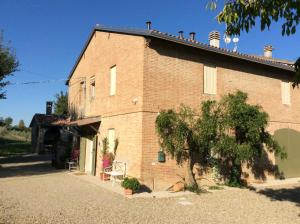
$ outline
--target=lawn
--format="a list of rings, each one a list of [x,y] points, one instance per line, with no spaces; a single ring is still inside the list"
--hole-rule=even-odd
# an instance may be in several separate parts
[[[31,145],[29,141],[25,141],[13,139],[9,139],[4,137],[0,137],[0,156],[4,156],[17,155],[29,153],[31,149]]]

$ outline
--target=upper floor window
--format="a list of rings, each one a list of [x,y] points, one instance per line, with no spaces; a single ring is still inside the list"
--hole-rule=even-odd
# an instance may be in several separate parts
[[[111,96],[116,94],[116,84],[117,74],[116,65],[110,68],[110,94]]]
[[[204,65],[204,93],[207,94],[216,94],[217,92],[217,70],[215,66]]]
[[[90,100],[93,100],[95,97],[95,77],[93,76],[90,80]]]
[[[289,105],[291,104],[290,95],[290,83],[285,81],[282,81],[281,84],[281,90],[282,100],[282,104]]]
[[[79,92],[80,90],[79,97],[79,102],[80,104],[84,103],[86,95],[86,85],[85,81],[81,81],[80,84],[80,88]]]

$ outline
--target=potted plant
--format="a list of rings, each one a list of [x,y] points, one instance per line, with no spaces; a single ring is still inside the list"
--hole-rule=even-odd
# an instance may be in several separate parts
[[[138,180],[136,179],[138,178],[130,178],[126,177],[122,182],[121,186],[124,188],[125,195],[132,195],[132,194],[140,189],[140,184]]]
[[[108,151],[109,146],[107,145],[109,145],[107,137],[104,137],[102,141],[102,149],[101,153],[102,161],[102,169],[100,175],[101,180],[108,180],[110,176],[104,173],[104,169],[111,166],[112,164],[112,163],[116,157],[116,154],[119,142],[118,138],[116,138],[114,143],[113,153]]]
[[[102,149],[101,153],[102,161],[102,168],[100,174],[100,178],[101,180],[105,180],[109,179],[109,176],[104,173],[104,169],[110,166],[111,166],[111,158],[108,151],[108,140],[105,136],[105,138],[103,138],[102,143]]]

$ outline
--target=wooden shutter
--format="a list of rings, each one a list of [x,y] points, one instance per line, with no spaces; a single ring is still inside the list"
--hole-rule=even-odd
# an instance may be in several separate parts
[[[80,140],[80,150],[79,165],[79,170],[82,172],[84,172],[85,168],[85,164],[86,148],[86,139],[83,137],[81,137]]]
[[[110,95],[115,95],[116,93],[116,77],[117,79],[116,75],[117,77],[116,70],[116,66],[112,66],[114,67],[111,67],[110,72]]]
[[[96,134],[93,138],[93,147],[92,151],[93,149],[92,153],[93,152],[92,164],[92,168],[91,172],[93,176],[94,175],[95,177],[96,173],[96,167],[97,159],[96,161],[97,155],[97,136]]]
[[[204,93],[209,94],[216,94],[217,92],[217,74],[216,67],[214,66],[209,66],[205,65],[204,68]]]
[[[282,100],[282,104],[289,105],[290,105],[291,101],[290,103],[290,83],[288,82],[282,81],[281,84],[281,90]]]

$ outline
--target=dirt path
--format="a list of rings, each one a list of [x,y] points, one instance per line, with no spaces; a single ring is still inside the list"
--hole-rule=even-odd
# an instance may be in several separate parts
[[[156,199],[128,199],[68,174],[51,169],[47,156],[38,156],[32,155],[27,157],[6,159],[0,158],[0,210],[0,223],[101,223],[191,223],[257,223],[288,224],[300,223],[300,186],[291,186],[287,189],[277,189],[267,190],[257,193],[247,190],[236,189],[230,190],[221,190],[214,193],[202,194],[198,196],[194,195],[178,198]]]

